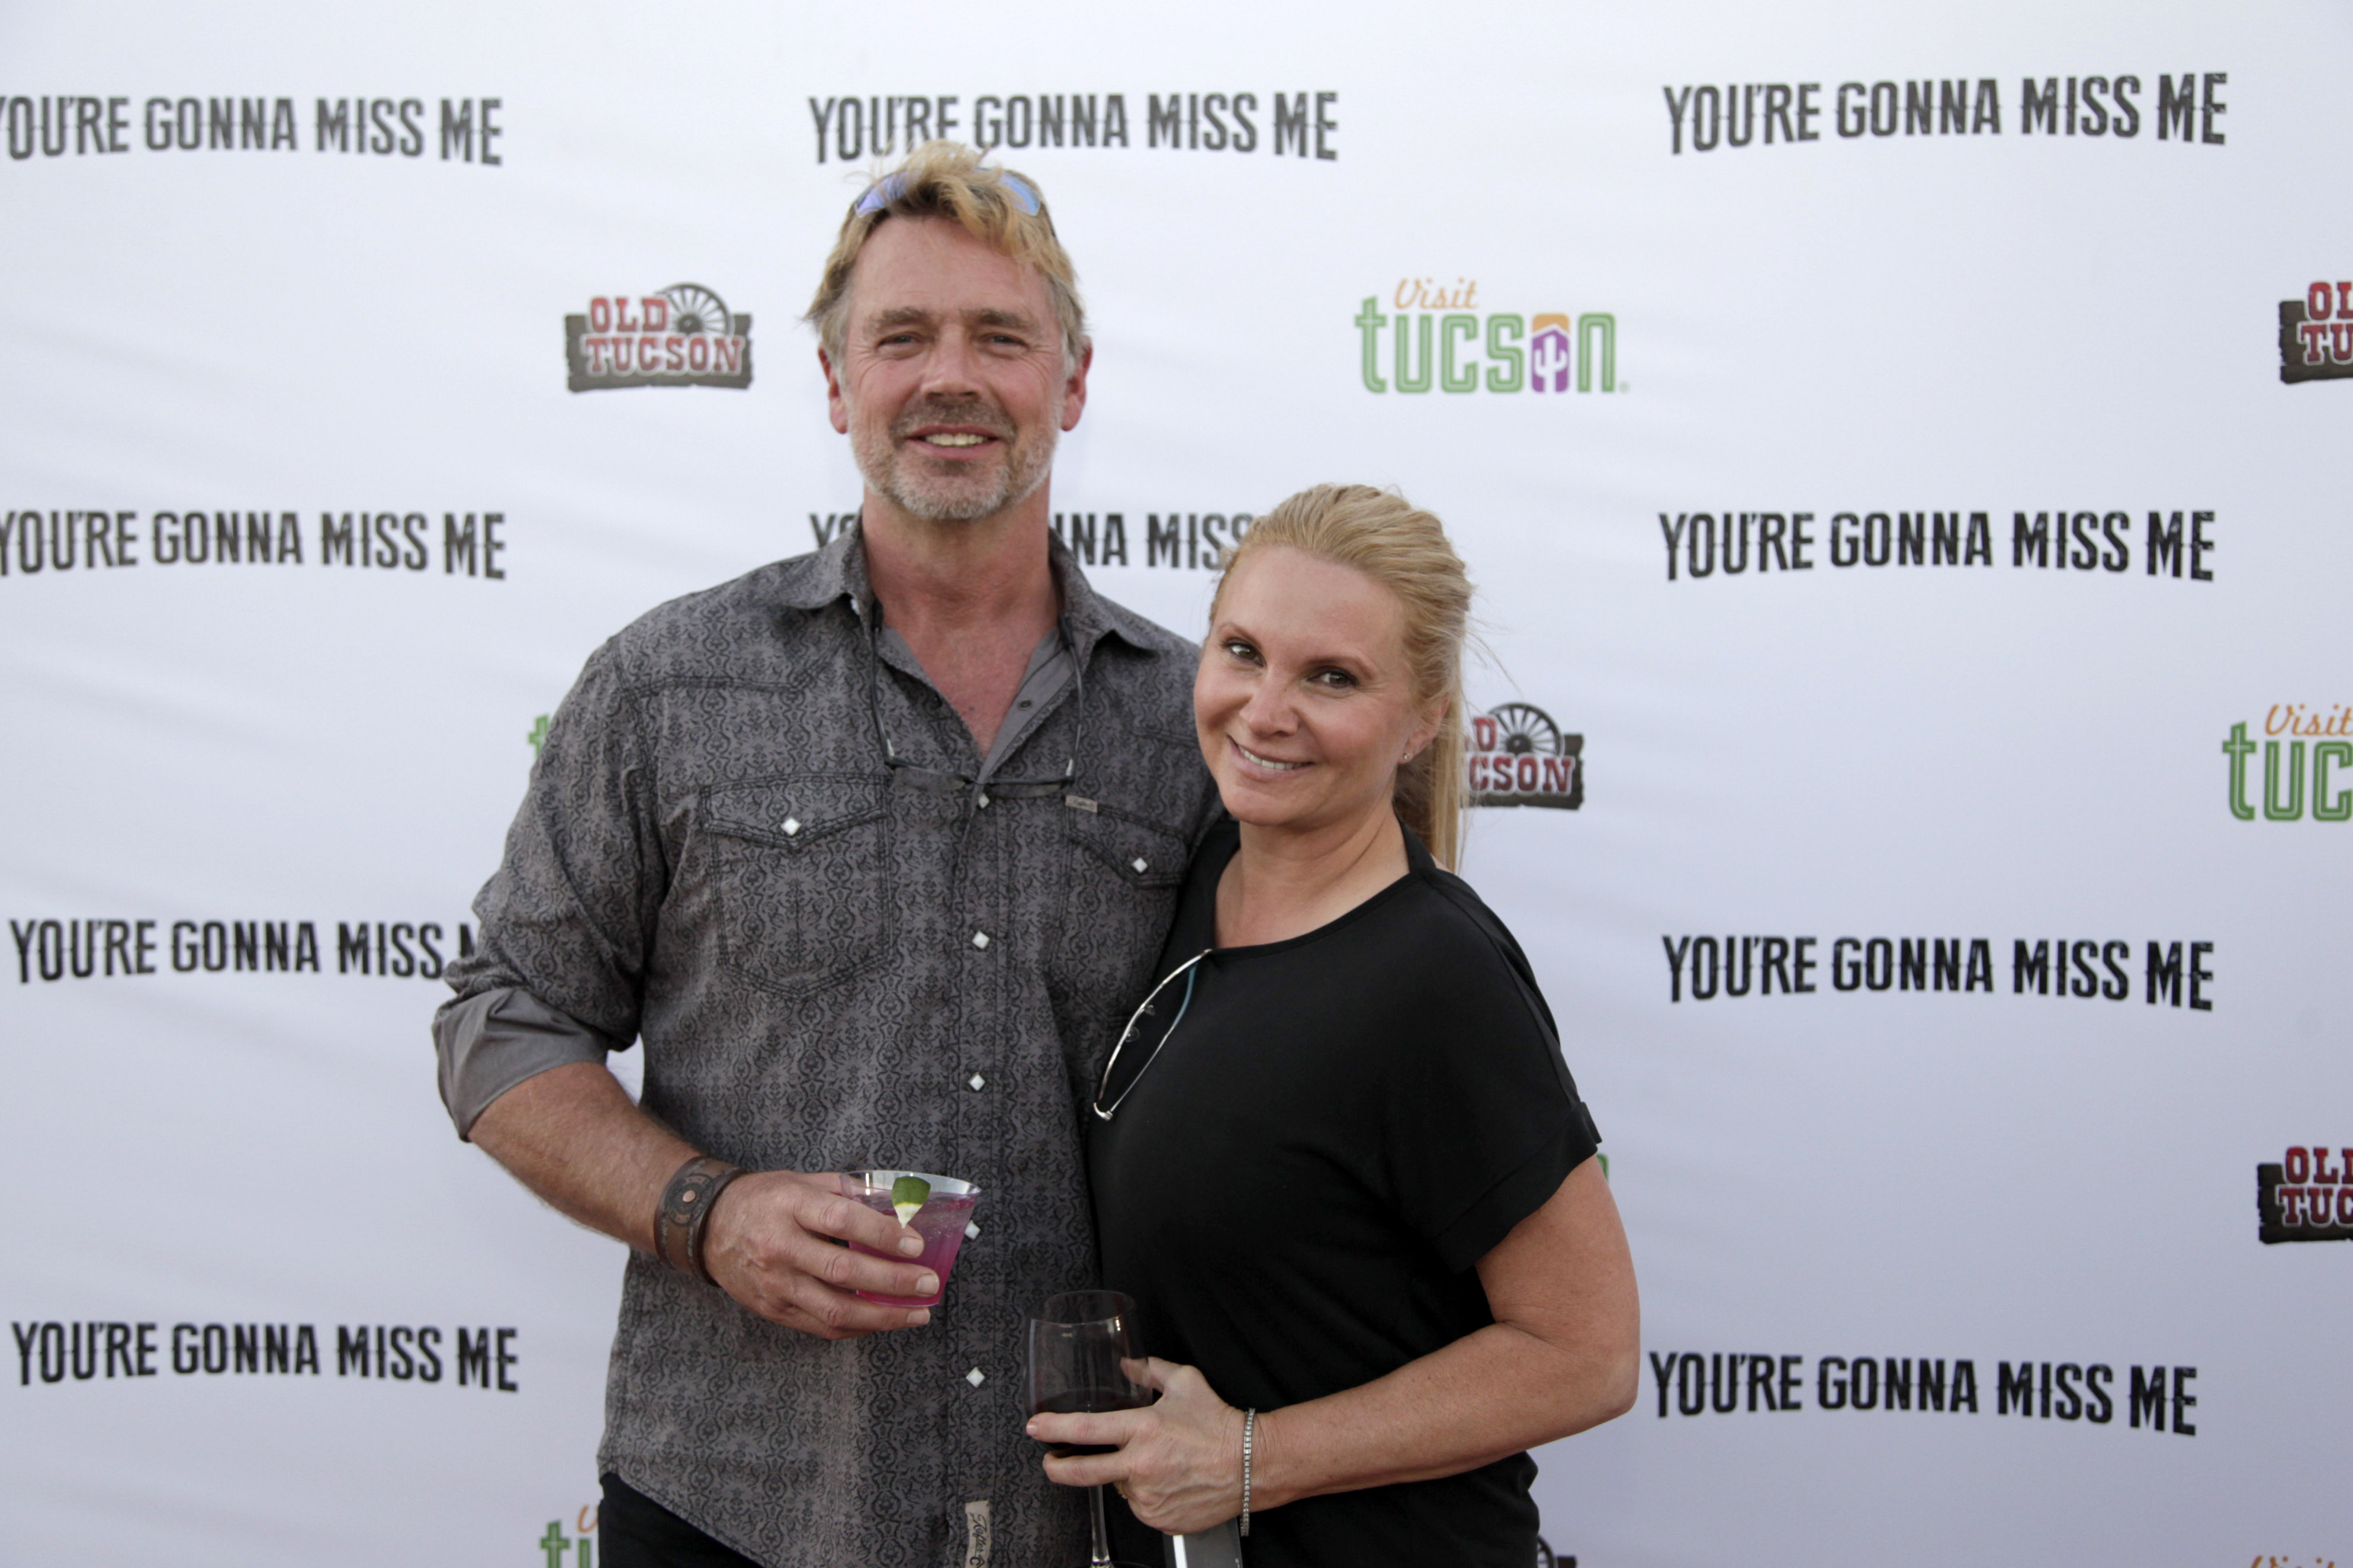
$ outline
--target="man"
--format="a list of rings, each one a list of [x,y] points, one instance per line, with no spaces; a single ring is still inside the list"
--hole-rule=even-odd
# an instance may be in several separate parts
[[[443,1096],[459,1128],[564,1214],[630,1244],[599,1457],[605,1564],[757,1562],[777,1568],[1079,1564],[1085,1552],[1077,1500],[1045,1482],[1023,1428],[1023,1317],[1047,1294],[1092,1283],[1093,1251],[1078,1136],[1092,1075],[1149,977],[1195,832],[1215,803],[1191,734],[1189,646],[1093,594],[1050,531],[1048,480],[1057,437],[1080,420],[1092,356],[1071,268],[1034,185],[937,142],[867,192],[846,220],[813,307],[834,427],[848,435],[866,486],[859,526],[828,547],[658,608],[596,651],[553,720],[500,868],[477,901],[482,945],[450,972],[457,995],[436,1018]],[[828,1172],[881,1166],[975,1181],[984,1194],[944,1302],[935,1311],[880,1306],[852,1293],[930,1294],[914,1233],[839,1195]],[[647,1050],[641,1106],[631,1104],[603,1062],[640,1037]]]

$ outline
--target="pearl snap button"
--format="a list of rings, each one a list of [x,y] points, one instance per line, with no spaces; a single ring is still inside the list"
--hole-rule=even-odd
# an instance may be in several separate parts
[[[990,939],[986,931],[976,931],[971,938],[972,945],[977,949],[985,949],[990,944]]]
[[[781,830],[787,836],[797,836],[803,826],[796,817],[789,816],[781,823]]]
[[[1148,862],[1144,858],[1139,857],[1134,859],[1131,863],[1134,869],[1140,875],[1148,869]]]
[[[986,1081],[981,1074],[975,1072],[968,1079],[968,1087],[975,1091],[984,1089]]]
[[[965,1374],[965,1380],[972,1387],[978,1388],[986,1380],[986,1374],[976,1365]]]
[[[968,1223],[965,1233],[967,1239],[976,1239],[980,1234],[980,1228],[976,1223]]]

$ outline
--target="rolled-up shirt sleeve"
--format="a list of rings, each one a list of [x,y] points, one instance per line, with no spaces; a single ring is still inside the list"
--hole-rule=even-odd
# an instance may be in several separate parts
[[[530,1077],[574,1062],[603,1063],[613,1046],[609,1041],[520,988],[503,985],[449,1003],[438,1013],[434,1022],[441,1098],[461,1138],[470,1140],[473,1123],[494,1100]]]
[[[461,1139],[490,1102],[527,1078],[573,1061],[603,1061],[608,1051],[628,1048],[637,1037],[644,968],[667,879],[664,852],[651,810],[653,782],[633,699],[623,676],[621,637],[599,648],[553,717],[497,869],[474,902],[480,940],[447,970],[455,996],[437,1012],[434,1026],[441,1096]]]

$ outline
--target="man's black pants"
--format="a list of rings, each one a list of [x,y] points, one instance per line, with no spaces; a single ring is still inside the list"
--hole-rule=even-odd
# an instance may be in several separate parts
[[[760,1568],[753,1560],[715,1540],[630,1487],[614,1473],[602,1476],[602,1499],[597,1516],[598,1559],[601,1568]]]

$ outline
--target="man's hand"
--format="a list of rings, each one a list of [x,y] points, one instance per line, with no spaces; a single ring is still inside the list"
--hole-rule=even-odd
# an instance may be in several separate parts
[[[856,1240],[886,1254],[920,1256],[923,1241],[910,1227],[838,1194],[831,1174],[747,1173],[728,1185],[704,1222],[703,1256],[715,1279],[740,1304],[774,1322],[830,1340],[923,1325],[930,1312],[869,1303],[850,1293],[859,1288],[903,1297],[933,1294],[938,1288],[931,1269],[855,1253],[836,1242]],[[696,1152],[640,1110],[601,1064],[570,1063],[527,1079],[491,1102],[471,1129],[473,1139],[537,1194],[574,1219],[643,1251],[654,1251],[653,1215],[668,1180]]]
[[[747,1173],[729,1184],[704,1223],[703,1258],[715,1281],[741,1305],[773,1322],[833,1342],[928,1323],[930,1310],[878,1305],[852,1294],[859,1289],[900,1296],[925,1296],[938,1291],[938,1279],[931,1268],[855,1252],[839,1242],[855,1241],[886,1254],[920,1256],[923,1241],[913,1229],[839,1193],[829,1173],[779,1172]]]

